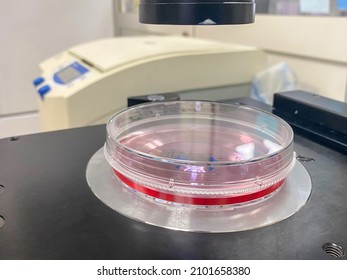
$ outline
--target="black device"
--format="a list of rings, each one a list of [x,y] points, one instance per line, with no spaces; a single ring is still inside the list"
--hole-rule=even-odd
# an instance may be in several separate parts
[[[127,105],[128,107],[144,103],[151,102],[170,101],[180,100],[180,96],[176,93],[161,93],[159,94],[151,94],[147,95],[135,96],[128,97],[127,102],[128,100]]]
[[[249,0],[226,1],[214,0],[140,0],[139,11],[139,20],[141,23],[154,24],[188,25],[206,25],[241,24],[253,23],[255,14],[255,0]]]
[[[273,108],[274,106],[273,112],[285,120],[298,132],[313,140],[329,147],[337,149],[345,153],[347,152],[347,104],[312,93],[297,90],[299,91],[294,91],[275,94]]]

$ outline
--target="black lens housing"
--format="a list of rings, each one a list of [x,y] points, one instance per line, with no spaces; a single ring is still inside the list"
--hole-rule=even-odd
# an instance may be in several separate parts
[[[253,23],[255,15],[255,0],[249,0],[228,1],[198,0],[178,0],[174,1],[164,0],[140,0],[139,13],[139,20],[141,23],[154,24],[187,25],[217,25],[244,24]]]

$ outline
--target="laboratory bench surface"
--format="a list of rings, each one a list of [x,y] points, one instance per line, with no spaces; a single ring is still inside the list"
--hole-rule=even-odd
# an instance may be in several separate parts
[[[177,231],[156,227],[132,220],[119,214],[100,201],[90,189],[86,181],[86,167],[90,158],[105,142],[105,125],[87,127],[4,139],[0,140],[0,215],[5,221],[0,228],[0,259],[335,259],[323,251],[322,245],[327,242],[334,242],[347,249],[347,156],[311,141],[298,135],[295,136],[295,149],[313,179],[313,188],[311,196],[304,208],[290,218],[273,225],[253,230],[233,233],[193,233]]]

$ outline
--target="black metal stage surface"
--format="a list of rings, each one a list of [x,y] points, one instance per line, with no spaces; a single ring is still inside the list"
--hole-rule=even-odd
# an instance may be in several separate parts
[[[0,259],[335,259],[323,251],[322,245],[327,242],[334,242],[347,249],[347,156],[296,135],[295,140],[295,150],[313,178],[313,189],[311,197],[305,207],[293,216],[277,224],[255,230],[233,233],[216,234],[180,232],[144,224],[122,216],[105,205],[94,195],[87,184],[85,175],[87,163],[94,153],[105,143],[105,125],[90,127],[4,139],[0,140],[0,213],[6,222],[0,228]]]

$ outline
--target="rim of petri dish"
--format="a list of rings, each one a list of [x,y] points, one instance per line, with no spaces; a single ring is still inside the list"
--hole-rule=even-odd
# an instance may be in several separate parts
[[[126,108],[112,115],[108,121],[106,127],[107,134],[118,147],[128,151],[144,158],[167,163],[181,165],[189,164],[194,165],[194,164],[207,165],[212,167],[225,166],[225,165],[232,166],[241,165],[247,163],[252,163],[276,156],[287,150],[293,142],[294,134],[292,129],[289,124],[279,117],[269,112],[260,109],[245,105],[211,101],[187,100],[181,100],[177,101],[172,101],[154,102],[135,105],[129,108]],[[126,113],[143,108],[148,108],[160,105],[179,104],[186,104],[190,103],[195,104],[198,102],[201,104],[208,104],[212,106],[215,105],[251,111],[255,113],[261,113],[275,120],[286,128],[289,135],[290,135],[281,148],[273,152],[263,156],[259,156],[248,160],[230,161],[219,161],[215,162],[207,161],[200,161],[185,159],[178,159],[154,155],[140,151],[122,144],[119,140],[114,138],[110,126],[112,122]],[[267,135],[271,135],[265,131],[258,125],[250,125],[250,123],[246,121],[233,121],[236,123],[253,128],[263,132]],[[154,119],[158,120],[166,118],[161,116],[157,118],[153,116],[152,118],[147,118],[140,121],[135,121],[133,126],[148,122],[148,120]],[[168,119],[175,119],[175,115],[178,119],[179,114],[171,115]],[[209,118],[206,117],[206,119],[216,120],[216,118],[211,114]],[[224,121],[233,122],[231,118],[228,121],[228,117],[223,117]],[[120,132],[126,132],[126,130],[132,127],[132,125],[127,124],[128,128]],[[194,114],[181,114],[189,116],[194,119]]]

